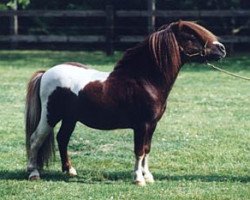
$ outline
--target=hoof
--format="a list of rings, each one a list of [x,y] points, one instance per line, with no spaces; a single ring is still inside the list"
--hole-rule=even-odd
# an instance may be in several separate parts
[[[149,177],[149,179],[145,178],[146,183],[153,184],[155,182],[154,179],[150,179]]]
[[[149,176],[144,176],[145,182],[151,184],[155,182],[153,176],[151,175],[147,175]]]
[[[77,176],[77,172],[76,172],[75,168],[72,167],[68,170],[70,171],[65,171],[66,174],[71,177]]]
[[[138,171],[132,173],[134,182],[135,185],[140,186],[146,186],[146,183],[144,178],[141,172],[136,172]]]
[[[30,178],[29,176],[29,181],[36,181],[41,179],[40,176],[31,176]]]
[[[77,176],[77,172],[76,172],[75,168],[71,167],[69,170],[68,175],[71,176]]]
[[[28,179],[31,181],[33,181],[40,180],[40,176],[38,170],[33,170],[30,174]]]
[[[146,182],[144,181],[134,181],[135,185],[142,187],[146,186]]]

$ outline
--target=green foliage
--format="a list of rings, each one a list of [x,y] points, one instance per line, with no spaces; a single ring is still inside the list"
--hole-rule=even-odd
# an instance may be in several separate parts
[[[83,1],[79,0],[70,0],[72,1],[64,0],[31,0],[33,1],[27,0],[4,0],[0,5],[0,9],[6,8],[6,6],[11,7],[11,8],[15,7],[15,2],[17,2],[19,7],[23,9],[23,8],[36,9],[56,9],[54,10],[61,9],[84,9],[88,10],[95,9],[105,9],[105,6],[109,4],[114,6],[116,10],[117,9],[126,9],[124,10],[138,9],[140,10],[147,9],[147,0],[118,0],[120,1],[114,0],[87,0]],[[241,8],[245,9],[246,6],[250,7],[248,0],[205,0],[207,1],[201,0],[156,0],[156,9],[177,10],[182,10],[189,9],[193,10],[202,9],[234,9]]]
[[[33,72],[39,69],[47,69],[56,64],[68,61],[76,61],[91,65],[96,69],[110,71],[122,53],[116,53],[111,57],[107,57],[101,52],[37,51],[0,51],[0,75],[1,79],[0,90],[0,155],[0,195],[2,200],[13,199],[114,199],[186,199],[209,199],[214,200],[229,199],[248,200],[250,195],[250,178],[249,174],[250,166],[250,133],[250,103],[249,82],[230,77],[212,70],[204,65],[193,64],[184,66],[169,97],[168,108],[158,126],[154,135],[150,160],[150,166],[156,180],[155,184],[140,189],[131,183],[132,178],[131,174],[134,162],[133,147],[133,136],[131,130],[99,131],[78,124],[71,139],[69,149],[73,164],[78,171],[78,178],[69,178],[60,172],[60,160],[57,152],[57,161],[42,173],[42,180],[35,182],[27,182],[23,116],[26,85],[28,80]],[[249,55],[242,55],[237,57],[228,58],[216,64],[250,78],[250,62]]]
[[[0,11],[3,10],[7,10],[7,6],[5,4],[1,3],[0,4]]]
[[[207,1],[201,0],[184,0],[186,1],[180,0],[157,0],[156,3],[157,7],[159,8],[163,8],[167,10],[169,9],[170,10],[174,9],[175,10],[194,10],[209,9],[207,10],[213,9],[211,10],[218,9],[224,9],[239,8],[240,6],[240,1],[238,0],[205,0]]]
[[[127,10],[136,9],[142,10],[147,8],[147,0],[118,0],[120,1],[114,0],[87,0],[83,1],[79,0],[74,0],[70,1],[66,0],[57,0],[53,1],[47,0],[36,0],[32,1],[30,6],[31,8],[61,9],[105,9],[105,6],[109,4],[114,6],[116,10],[117,9],[123,9]],[[223,9],[240,8],[240,1],[238,0],[194,0],[156,0],[156,9],[163,9],[170,10],[175,9],[179,10],[188,9],[194,10],[201,9]]]
[[[30,4],[30,0],[10,0],[6,3],[7,7],[8,7],[12,9],[21,8],[25,8]]]

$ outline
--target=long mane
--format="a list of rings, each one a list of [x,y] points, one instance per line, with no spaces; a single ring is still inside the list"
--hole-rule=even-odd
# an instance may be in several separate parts
[[[179,47],[174,33],[172,29],[173,24],[170,24],[170,25],[166,27],[160,28],[160,30],[150,35],[149,40],[149,45],[150,51],[153,56],[154,60],[156,64],[163,73],[165,70],[169,71],[170,69],[175,71],[178,70],[178,69],[181,64],[181,57]]]
[[[178,73],[181,63],[181,57],[178,44],[176,38],[172,29],[172,23],[170,25],[153,33],[141,43],[135,47],[127,50],[122,58],[115,67],[115,70],[120,68],[131,69],[134,73],[138,72],[143,73],[155,71],[162,73],[165,77],[165,79],[170,79],[172,74]]]

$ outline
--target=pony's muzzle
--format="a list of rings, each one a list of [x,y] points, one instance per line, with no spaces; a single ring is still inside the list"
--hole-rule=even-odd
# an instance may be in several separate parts
[[[216,47],[220,53],[220,57],[223,58],[226,56],[226,50],[225,46],[221,43],[217,41],[213,42],[213,43]]]

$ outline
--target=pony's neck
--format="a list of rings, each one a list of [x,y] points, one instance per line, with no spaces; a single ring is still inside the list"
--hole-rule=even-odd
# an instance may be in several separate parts
[[[121,60],[118,61],[114,69],[114,71],[121,70],[133,73],[134,75],[138,76],[142,75],[150,69],[149,65],[153,65],[154,62],[153,61],[150,55],[149,49],[148,46],[148,39],[143,42],[139,44],[135,47],[131,48],[126,51],[121,59]]]
[[[163,64],[168,66],[159,66],[159,63],[157,63],[153,54],[150,48],[150,37],[137,46],[126,51],[123,56],[121,60],[117,63],[114,69],[114,73],[125,74],[131,78],[142,79],[147,80],[145,81],[150,82],[158,88],[167,95],[168,95],[176,79],[180,69],[182,65],[180,61],[172,60],[177,58],[173,55],[171,51],[167,52],[159,52],[162,60],[168,60]],[[165,49],[167,51],[171,48],[169,47]],[[171,45],[166,43],[165,45]]]

